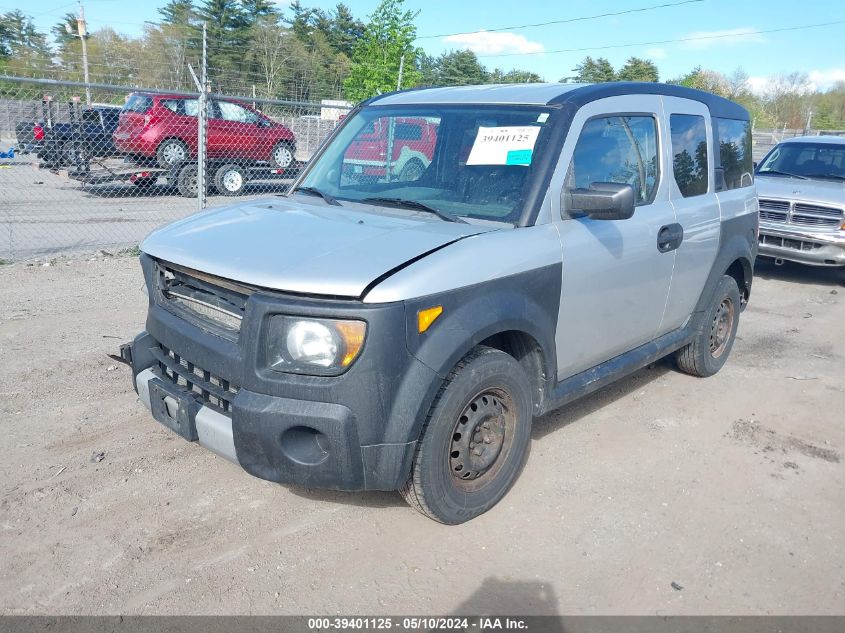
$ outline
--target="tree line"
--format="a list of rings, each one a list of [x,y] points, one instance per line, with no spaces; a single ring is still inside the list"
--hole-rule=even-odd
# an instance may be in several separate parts
[[[356,101],[401,87],[540,82],[544,79],[529,70],[487,68],[471,50],[452,50],[434,57],[415,45],[417,12],[406,9],[403,0],[383,0],[365,22],[354,15],[348,6],[340,2],[330,9],[307,7],[295,0],[283,11],[273,0],[170,0],[158,10],[159,21],[144,24],[140,36],[126,36],[107,26],[86,36],[91,82],[194,91],[189,67],[200,70],[203,22],[207,29],[209,88],[215,92],[307,101],[338,97]],[[748,76],[741,68],[728,75],[700,67],[667,82],[706,90],[736,100],[750,110],[758,127],[804,128],[810,118],[813,129],[845,129],[845,81],[824,92],[812,90],[806,74],[794,73],[775,77],[762,93],[751,90]],[[81,81],[83,74],[80,37],[76,36],[76,14],[68,13],[47,33],[39,32],[24,11],[16,10],[0,14],[0,73]],[[649,59],[630,57],[618,70],[606,59],[587,56],[561,82],[660,81],[657,65]]]
[[[811,128],[816,129],[840,130],[845,129],[845,82],[839,82],[827,91],[819,91],[812,86],[806,73],[795,72],[773,76],[762,91],[752,91],[748,74],[740,67],[728,75],[698,66],[682,76],[669,79],[665,83],[680,85],[713,93],[738,102],[749,110],[756,126],[761,128],[784,127],[795,129]],[[618,70],[605,58],[588,56],[574,68],[575,75],[561,78],[561,82],[660,81],[657,66],[650,60],[631,56]]]

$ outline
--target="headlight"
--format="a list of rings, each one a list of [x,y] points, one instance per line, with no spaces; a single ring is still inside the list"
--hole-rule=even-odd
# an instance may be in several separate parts
[[[269,364],[272,369],[285,372],[324,375],[338,375],[347,369],[357,358],[363,346],[366,330],[366,323],[357,320],[316,319],[277,315],[270,318],[268,337]]]

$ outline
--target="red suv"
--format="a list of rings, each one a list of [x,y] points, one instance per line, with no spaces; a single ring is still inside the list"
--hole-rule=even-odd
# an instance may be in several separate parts
[[[132,155],[155,159],[161,167],[169,167],[197,155],[198,133],[198,101],[197,96],[156,94],[137,92],[129,96],[120,114],[118,126],[113,135],[114,144],[119,151]],[[210,98],[208,102],[207,153],[208,158],[242,159],[268,162],[274,167],[284,169],[290,167],[294,161],[295,138],[290,129],[272,120],[243,102]]]

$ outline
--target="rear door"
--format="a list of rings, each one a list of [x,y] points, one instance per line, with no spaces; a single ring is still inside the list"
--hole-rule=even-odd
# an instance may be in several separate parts
[[[664,332],[663,317],[671,283],[675,256],[674,248],[660,248],[660,232],[677,223],[669,197],[662,104],[659,95],[629,95],[598,100],[581,107],[574,117],[553,182],[552,210],[561,238],[563,267],[560,304],[556,335],[559,380],[583,371],[648,342]],[[564,189],[589,187],[593,182],[611,182],[629,184],[634,188],[636,205],[633,217],[623,220],[597,220],[561,209],[559,192]]]
[[[678,222],[683,229],[684,239],[677,251],[674,274],[664,321],[669,329],[681,327],[686,321],[696,305],[716,257],[720,236],[720,208],[715,189],[713,135],[712,123],[708,108],[700,102],[674,97],[663,97],[666,125],[669,133],[670,167],[667,173],[669,184],[669,196]]]

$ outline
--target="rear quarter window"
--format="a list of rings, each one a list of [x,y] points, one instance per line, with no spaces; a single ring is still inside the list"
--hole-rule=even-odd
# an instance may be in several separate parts
[[[708,152],[705,120],[703,116],[682,114],[670,114],[670,125],[674,178],[683,197],[691,197],[707,193],[709,181],[708,174]]]
[[[750,122],[746,120],[739,120],[719,118],[714,118],[716,137],[719,145],[718,162],[717,166],[723,174],[723,183],[716,182],[722,185],[721,189],[734,189],[753,185],[752,139]]]
[[[128,99],[122,109],[123,112],[133,112],[143,114],[147,112],[152,106],[152,98],[148,96],[133,94]]]

